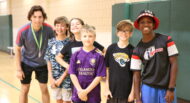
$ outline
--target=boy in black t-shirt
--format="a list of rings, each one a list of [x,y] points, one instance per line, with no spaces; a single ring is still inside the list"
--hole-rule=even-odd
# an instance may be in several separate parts
[[[134,97],[134,93],[132,88],[133,80],[133,75],[131,70],[130,69],[130,60],[133,50],[134,47],[129,43],[129,39],[132,35],[133,29],[133,25],[131,21],[129,20],[123,20],[119,22],[116,27],[117,31],[116,35],[118,36],[119,40],[117,43],[114,43],[109,46],[107,50],[105,58],[106,58],[107,73],[106,82],[106,91],[107,103],[127,103],[133,101]]]
[[[164,35],[157,33],[153,32],[158,28],[159,24],[159,19],[155,16],[153,12],[149,10],[143,10],[139,15],[134,23],[135,28],[136,28],[141,31],[143,37],[134,50],[131,60],[131,68],[134,72],[134,86],[136,101],[136,103],[177,103],[176,99],[175,90],[176,79],[178,67],[177,63],[177,59],[178,51],[174,42],[171,38],[170,36]],[[141,92],[141,99],[140,96],[140,90]],[[142,70],[142,74],[141,76],[141,70]],[[141,82],[142,80],[142,85],[141,86]],[[143,66],[143,70],[142,68],[142,64]],[[141,78],[142,75],[142,79]]]

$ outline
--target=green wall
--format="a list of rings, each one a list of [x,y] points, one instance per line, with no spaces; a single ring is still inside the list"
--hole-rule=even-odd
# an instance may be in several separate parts
[[[10,15],[6,15],[4,16],[0,16],[0,50],[3,51],[8,52],[7,46],[8,48],[8,46],[12,46],[12,41],[13,37],[12,34],[13,36],[12,31],[12,16]]]
[[[114,28],[118,21],[122,20],[123,19],[130,19],[134,21],[141,10],[145,9],[149,9],[153,11],[160,20],[160,22],[161,22],[159,27],[155,32],[163,33],[164,34],[171,35],[177,46],[180,53],[178,60],[179,62],[179,67],[177,83],[177,96],[180,98],[190,101],[190,88],[189,90],[190,84],[190,62],[190,45],[190,39],[190,14],[189,12],[190,8],[189,3],[190,5],[190,0],[174,0],[160,1],[156,0],[158,1],[146,2],[141,2],[128,4],[128,3],[117,4],[113,5],[112,10],[112,42],[116,42],[118,40],[116,36],[115,35],[115,28]],[[133,34],[133,36],[130,41],[135,47],[141,37],[141,33],[139,31],[135,30]],[[123,7],[123,9],[119,8],[116,7],[121,6]]]

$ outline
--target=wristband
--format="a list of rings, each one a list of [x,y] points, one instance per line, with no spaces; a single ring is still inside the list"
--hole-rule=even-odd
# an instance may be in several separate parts
[[[167,90],[171,92],[174,92],[175,88],[168,88]]]

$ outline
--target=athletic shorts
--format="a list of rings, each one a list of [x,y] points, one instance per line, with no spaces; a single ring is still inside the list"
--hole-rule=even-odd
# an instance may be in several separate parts
[[[114,98],[114,97],[109,99],[108,98],[107,103],[135,103],[133,102],[128,102],[128,99],[124,99]]]
[[[142,94],[142,103],[167,103],[165,99],[165,97],[167,90],[165,89],[160,89],[151,87],[145,84],[142,84],[141,92]],[[174,97],[174,101],[171,103],[177,103],[176,91],[174,91],[175,95]]]
[[[35,78],[41,83],[47,83],[48,81],[48,74],[47,65],[42,66],[38,67],[32,67],[22,62],[21,65],[23,71],[25,76],[26,77],[22,80],[21,81],[22,84],[30,84],[31,80],[32,73],[34,70],[35,74]]]
[[[62,99],[64,101],[71,101],[72,93],[71,89],[57,88],[53,88],[52,90],[52,94],[53,98],[57,100],[61,100]]]

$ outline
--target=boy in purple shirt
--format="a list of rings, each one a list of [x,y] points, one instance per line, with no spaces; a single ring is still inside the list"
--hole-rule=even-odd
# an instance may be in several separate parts
[[[93,46],[93,44],[95,40],[95,31],[93,27],[85,24],[81,31],[81,38],[83,45],[83,47],[78,51],[73,54],[70,60],[69,75],[70,73],[71,79],[74,85],[73,92],[72,101],[75,103],[100,103],[101,99],[100,98],[100,82],[102,78],[106,76],[106,68],[103,55],[102,54],[98,49]]]

